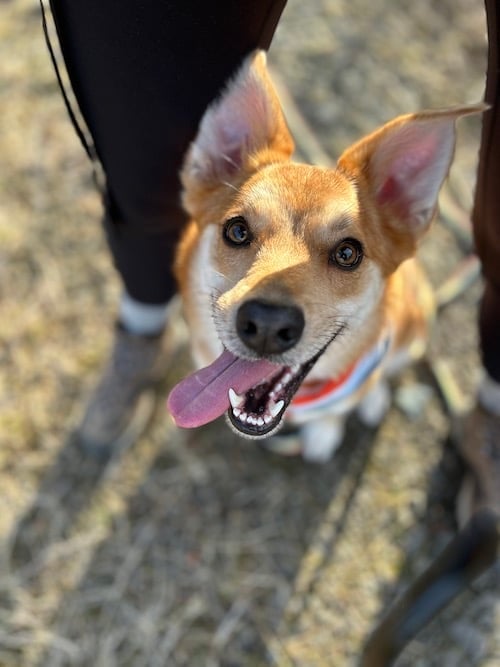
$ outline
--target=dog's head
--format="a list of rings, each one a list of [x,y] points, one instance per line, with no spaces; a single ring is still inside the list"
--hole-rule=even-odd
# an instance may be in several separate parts
[[[465,108],[400,116],[347,150],[333,169],[294,163],[289,160],[294,147],[277,97],[266,69],[263,51],[250,56],[220,98],[207,111],[182,168],[183,204],[192,218],[191,239],[195,235],[198,252],[195,270],[205,272],[207,304],[225,354],[204,373],[212,396],[222,391],[225,400],[211,399],[218,411],[231,400],[230,420],[240,432],[256,438],[273,432],[302,380],[326,349],[337,347],[340,371],[378,326],[386,281],[400,263],[414,254],[417,242],[429,226],[436,208],[438,192],[449,169],[455,142],[455,119],[477,109]],[[191,278],[181,255],[177,268],[184,293]],[[200,412],[200,400],[190,404]]]

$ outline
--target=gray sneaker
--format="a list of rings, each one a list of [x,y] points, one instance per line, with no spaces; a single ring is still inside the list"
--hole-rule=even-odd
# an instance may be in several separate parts
[[[76,433],[80,446],[87,454],[96,458],[106,459],[116,450],[125,448],[134,442],[146,429],[153,415],[156,404],[158,386],[165,374],[169,356],[163,335],[153,336],[145,336],[131,335],[118,325],[110,359],[89,401],[82,421]]]
[[[500,416],[492,414],[478,405],[466,419],[461,437],[457,440],[459,452],[466,466],[466,471],[463,483],[457,501],[457,518],[460,525],[464,525],[474,512],[481,508],[487,507],[492,510],[500,517]]]

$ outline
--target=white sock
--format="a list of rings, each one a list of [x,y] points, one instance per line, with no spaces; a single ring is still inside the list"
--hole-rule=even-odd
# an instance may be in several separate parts
[[[134,299],[125,292],[122,296],[119,309],[119,319],[121,323],[128,332],[137,335],[155,335],[161,333],[165,326],[167,319],[169,302],[160,305],[143,303]]]
[[[479,402],[485,409],[493,414],[500,416],[500,383],[495,382],[492,378],[486,375],[483,378],[478,391],[478,398]]]

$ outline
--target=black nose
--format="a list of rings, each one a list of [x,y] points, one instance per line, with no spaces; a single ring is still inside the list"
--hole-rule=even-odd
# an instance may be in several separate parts
[[[237,312],[236,325],[238,335],[247,347],[261,354],[281,353],[293,347],[300,340],[305,324],[303,313],[298,307],[274,305],[260,300],[251,300],[242,304]]]

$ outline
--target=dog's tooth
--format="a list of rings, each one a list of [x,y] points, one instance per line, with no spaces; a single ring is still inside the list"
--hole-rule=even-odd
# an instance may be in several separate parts
[[[233,388],[229,388],[228,392],[228,396],[232,407],[235,408],[240,408],[243,406],[245,398],[242,396],[236,393],[236,392]]]
[[[236,418],[240,417],[242,410],[239,408],[238,407],[234,407],[232,410],[233,414]]]
[[[266,414],[263,419],[265,424],[269,424],[272,420],[272,416],[270,414]]]
[[[258,417],[260,418],[257,418],[257,425],[262,427],[265,423],[264,419],[262,417]]]
[[[272,402],[268,407],[270,413],[273,418],[277,417],[279,413],[280,413],[284,406],[284,400],[281,400],[276,403]]]

